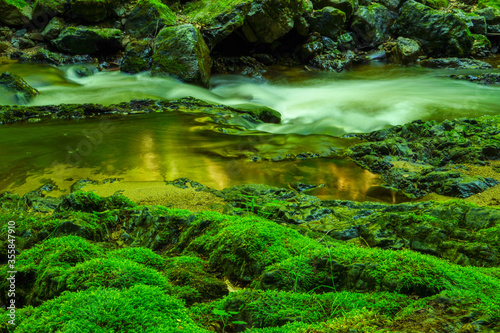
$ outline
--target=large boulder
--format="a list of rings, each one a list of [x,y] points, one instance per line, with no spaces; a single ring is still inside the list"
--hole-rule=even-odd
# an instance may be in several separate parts
[[[207,87],[209,83],[212,62],[209,54],[209,50],[199,30],[191,24],[186,24],[177,26],[163,28],[157,36],[155,42],[155,51],[153,55],[152,72],[153,75],[172,75],[188,83],[198,84]]]
[[[58,16],[62,16],[68,8],[67,2],[64,0],[36,0],[33,9],[33,18],[36,19],[36,22],[44,26],[48,23],[52,17]]]
[[[14,26],[23,25],[29,23],[32,18],[32,8],[23,0],[0,0],[0,20],[3,24],[8,25]]]
[[[14,101],[19,104],[26,104],[38,95],[38,91],[32,87],[18,75],[13,73],[8,72],[4,72],[0,77],[0,89],[5,91],[14,97]]]
[[[354,14],[352,18],[351,29],[356,35],[358,39],[358,43],[373,46],[379,45],[389,37],[389,29],[394,22],[396,17],[394,13],[381,4],[376,3],[368,6],[360,6],[358,10]]]
[[[476,15],[484,17],[485,20],[488,25],[495,25],[500,24],[500,10],[496,8],[488,7],[479,10],[475,12]]]
[[[322,9],[314,12],[309,19],[310,28],[314,31],[319,33],[324,36],[334,39],[337,39],[343,30],[346,20],[346,14],[342,11],[336,8],[330,7],[326,7]]]
[[[118,51],[121,47],[122,34],[120,30],[116,29],[104,28],[103,29],[82,27],[69,27],[60,33],[58,38],[52,41],[55,47],[62,52],[65,52],[75,54],[81,54],[112,53]]]
[[[258,42],[270,43],[283,36],[293,28],[295,20],[305,11],[304,1],[300,0],[255,0],[252,4],[242,28],[246,38],[250,42]]]
[[[395,29],[401,36],[414,39],[421,43],[424,50],[429,56],[453,56],[464,57],[468,56],[471,51],[474,42],[474,38],[469,31],[465,22],[453,14],[435,10],[429,7],[411,0],[405,3],[401,8],[401,12],[396,24]]]
[[[165,5],[159,2],[152,2],[145,0],[143,0],[138,2],[136,6],[130,14],[124,26],[125,32],[135,37],[154,37],[163,27],[174,24],[176,20],[175,14]]]
[[[50,20],[49,24],[45,27],[41,34],[46,41],[50,41],[57,38],[65,26],[65,21],[61,18],[55,17]]]

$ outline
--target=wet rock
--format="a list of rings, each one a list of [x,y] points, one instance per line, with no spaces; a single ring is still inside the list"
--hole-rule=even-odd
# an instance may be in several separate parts
[[[176,20],[175,14],[165,5],[159,2],[151,2],[144,0],[138,2],[137,6],[131,12],[124,26],[124,31],[134,37],[155,37],[165,26],[174,24]]]
[[[71,9],[74,14],[86,21],[92,23],[96,23],[102,21],[106,18],[108,13],[106,1],[84,0],[73,0],[71,3]]]
[[[188,24],[172,27],[166,27],[160,32],[156,38],[156,49],[153,56],[152,71],[152,75],[172,75],[188,83],[198,84],[204,86],[209,84],[212,61],[209,55],[209,50],[199,30],[192,25]]]
[[[391,62],[400,64],[404,65],[408,65],[416,62],[421,53],[420,45],[415,41],[411,39],[402,37],[398,37],[396,43],[390,49],[388,58]]]
[[[304,6],[302,0],[261,0],[253,2],[242,27],[242,31],[249,42],[258,42],[270,43],[283,36],[293,28],[294,22],[304,11]]]
[[[475,16],[467,16],[467,21],[469,26],[469,30],[474,34],[480,34],[485,35],[487,32],[487,25],[486,20],[484,17],[477,15],[473,15]]]
[[[30,22],[32,18],[32,10],[31,6],[27,4],[24,0],[12,1],[4,0],[0,0],[0,22],[6,25],[14,26],[18,26],[26,24]]]
[[[65,22],[62,18],[54,17],[44,29],[42,32],[42,36],[43,36],[45,40],[50,41],[57,38],[65,26]]]
[[[436,59],[432,59],[422,60],[419,64],[424,67],[435,68],[462,69],[491,69],[492,65],[483,61],[471,59],[463,58],[440,58]]]
[[[27,38],[20,38],[12,45],[16,47],[16,43],[19,49],[26,49],[31,48],[36,46],[35,42]]]
[[[496,185],[500,184],[498,181],[492,178],[485,178],[478,176],[467,176],[462,178],[459,182],[449,180],[445,181],[442,187],[442,190],[438,191],[445,195],[450,196],[462,198],[467,198],[475,194],[480,193]]]
[[[466,80],[470,82],[476,83],[484,85],[491,85],[500,84],[500,73],[485,73],[487,74],[471,75],[473,74],[466,75],[468,74],[451,75],[450,77],[454,79],[461,80]]]
[[[358,10],[354,14],[352,18],[351,29],[356,35],[358,39],[357,43],[363,46],[376,46],[384,42],[389,36],[389,29],[393,24],[396,17],[394,13],[389,10],[384,6],[380,4],[374,4],[367,6],[360,6]]]
[[[309,22],[311,30],[317,32],[322,35],[330,38],[335,39],[343,32],[346,19],[346,14],[342,11],[336,8],[330,7],[326,7],[322,9],[314,12],[309,18]]]
[[[29,102],[38,95],[38,91],[32,87],[18,75],[13,73],[5,72],[0,75],[0,87],[8,93],[14,97],[16,103],[25,104]]]
[[[299,50],[299,54],[301,58],[304,62],[309,60],[319,54],[323,53],[324,45],[321,36],[317,33],[316,33],[309,37],[305,44],[302,45]],[[336,44],[332,40],[328,38],[327,44],[330,40],[332,45],[328,47],[332,52],[336,48]]]
[[[121,49],[122,34],[120,30],[116,29],[103,28],[103,29],[80,27],[68,27],[60,33],[59,37],[52,41],[59,51],[76,54],[94,54],[98,53],[102,54],[109,53],[113,53]]]
[[[394,28],[401,36],[414,39],[420,42],[425,52],[431,56],[453,56],[464,57],[470,54],[474,39],[467,27],[466,23],[456,16],[450,13],[441,12],[411,0],[405,3],[401,8],[401,13]]]
[[[126,47],[124,56],[120,66],[120,71],[127,73],[134,74],[139,72],[148,70],[151,66],[151,59],[152,53],[151,42],[145,39],[129,43]]]

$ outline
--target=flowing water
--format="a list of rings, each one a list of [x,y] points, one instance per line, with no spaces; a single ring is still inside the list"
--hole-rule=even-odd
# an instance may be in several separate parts
[[[315,193],[322,198],[397,201],[395,193],[382,190],[380,177],[362,169],[347,160],[320,159],[272,162],[250,162],[248,152],[283,154],[289,152],[318,151],[349,146],[354,140],[340,137],[346,133],[366,132],[419,119],[440,120],[500,113],[499,87],[488,87],[450,79],[445,76],[458,71],[441,71],[385,65],[369,65],[344,73],[309,72],[299,69],[271,73],[265,82],[238,76],[214,76],[209,90],[180,83],[172,79],[151,77],[146,74],[128,75],[117,72],[97,72],[91,76],[78,78],[74,67],[58,68],[36,65],[9,64],[0,66],[0,72],[8,70],[18,74],[41,92],[31,105],[70,103],[93,103],[110,104],[142,98],[178,98],[191,96],[208,101],[234,106],[251,103],[269,106],[282,114],[282,124],[265,124],[248,130],[248,135],[227,135],[210,131],[208,125],[194,115],[171,113],[132,115],[122,117],[75,120],[45,120],[39,123],[24,122],[0,126],[0,190],[6,189],[22,194],[52,180],[64,191],[76,180],[87,178],[98,180],[109,178],[121,178],[127,181],[141,181],[160,182],[186,177],[217,189],[239,184],[260,183],[281,186],[294,182],[323,183],[327,185]],[[0,104],[12,104],[5,94],[0,96]]]

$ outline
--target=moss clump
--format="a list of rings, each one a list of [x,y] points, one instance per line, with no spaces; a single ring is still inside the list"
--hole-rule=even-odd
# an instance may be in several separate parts
[[[136,247],[129,247],[108,252],[107,255],[108,258],[126,259],[148,267],[154,269],[159,270],[163,270],[165,263],[165,259],[151,250],[146,248]]]
[[[199,0],[197,1],[191,1],[184,7],[183,14],[187,16],[192,20],[204,24],[209,24],[213,23],[213,19],[217,16],[222,14],[231,12],[236,7],[243,6],[248,3],[247,10],[248,11],[253,0]]]
[[[168,259],[165,266],[165,273],[173,285],[187,288],[185,289],[181,297],[186,300],[188,305],[193,304],[191,303],[216,299],[228,294],[227,286],[224,283],[205,271],[205,267],[209,265],[198,257],[188,256],[181,256]]]
[[[68,290],[73,291],[84,290],[93,287],[100,287],[124,289],[138,284],[156,286],[160,287],[164,290],[171,290],[170,285],[167,279],[155,270],[127,259],[117,258],[96,258],[80,263],[65,271],[59,280],[59,285],[62,290]]]
[[[139,285],[126,290],[122,290],[101,288],[76,292],[68,292],[53,300],[46,302],[34,310],[30,317],[22,321],[15,332],[23,333],[34,332],[41,333],[64,332],[137,332],[154,333],[187,332],[197,333],[207,331],[195,325],[189,317],[186,309],[180,301],[166,294],[161,288],[143,285]]]
[[[420,0],[416,1],[419,2],[434,9],[443,9],[447,7],[448,7],[449,3],[448,0]]]

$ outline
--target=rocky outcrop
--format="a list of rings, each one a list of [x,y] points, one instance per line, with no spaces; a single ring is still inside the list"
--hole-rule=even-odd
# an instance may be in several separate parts
[[[428,59],[420,61],[420,65],[424,67],[435,68],[462,69],[491,69],[492,65],[486,62],[478,60],[463,58],[440,58],[436,59]]]
[[[122,48],[121,42],[122,38],[122,32],[117,29],[102,28],[104,29],[81,27],[68,27],[60,33],[59,37],[52,41],[55,47],[60,51],[75,54],[94,54],[99,53],[103,54],[116,52]]]
[[[400,15],[396,22],[395,29],[401,36],[417,40],[422,46],[427,55],[432,56],[450,56],[465,57],[469,55],[474,42],[474,38],[469,31],[465,22],[453,14],[435,10],[429,7],[411,0],[402,5]]]
[[[155,42],[155,51],[153,55],[152,66],[152,75],[171,75],[188,83],[198,84],[207,87],[209,83],[212,61],[209,54],[209,50],[199,30],[191,24],[179,25],[181,26],[166,27],[157,35]]]

